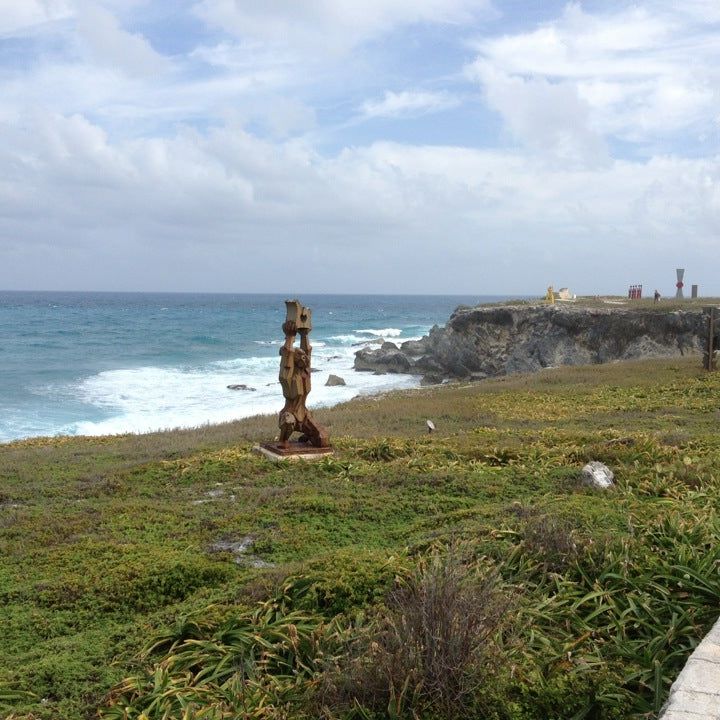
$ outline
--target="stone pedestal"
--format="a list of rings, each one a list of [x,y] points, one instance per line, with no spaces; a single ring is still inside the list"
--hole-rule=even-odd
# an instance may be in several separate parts
[[[316,447],[307,443],[299,442],[290,442],[286,444],[275,442],[271,443],[264,443],[253,448],[253,451],[258,453],[275,462],[301,460],[309,461],[314,460],[318,460],[333,455],[333,450],[329,447]]]

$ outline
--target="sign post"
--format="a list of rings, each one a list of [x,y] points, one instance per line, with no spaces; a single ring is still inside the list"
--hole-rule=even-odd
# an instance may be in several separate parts
[[[715,371],[717,368],[717,361],[718,341],[716,323],[719,314],[717,308],[712,306],[703,308],[703,312],[707,318],[707,332],[706,343],[703,358],[703,366],[706,371]]]

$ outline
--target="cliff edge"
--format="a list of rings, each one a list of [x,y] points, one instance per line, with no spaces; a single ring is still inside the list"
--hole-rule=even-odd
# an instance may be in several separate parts
[[[405,343],[398,348],[387,343],[377,350],[365,348],[356,353],[355,369],[379,372],[404,372],[424,375],[428,382],[438,382],[444,378],[462,378],[477,379],[514,373],[531,372],[552,366],[593,364],[613,361],[657,357],[670,357],[702,352],[707,331],[707,322],[701,310],[661,311],[657,309],[593,308],[564,305],[506,305],[496,306],[459,307],[454,311],[445,327],[434,326],[428,335],[419,341]]]

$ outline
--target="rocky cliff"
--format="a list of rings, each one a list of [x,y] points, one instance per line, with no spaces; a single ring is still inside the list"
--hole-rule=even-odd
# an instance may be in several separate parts
[[[592,308],[563,305],[503,305],[496,306],[460,307],[454,311],[445,327],[434,327],[422,341],[404,343],[400,348],[386,344],[378,350],[364,349],[356,353],[355,368],[361,370],[423,374],[430,383],[445,378],[481,378],[520,372],[531,372],[550,366],[590,364],[651,357],[670,357],[703,351],[706,321],[700,310],[665,312],[656,309]]]

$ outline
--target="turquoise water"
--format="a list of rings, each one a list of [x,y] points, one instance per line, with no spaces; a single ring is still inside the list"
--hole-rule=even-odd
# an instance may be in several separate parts
[[[285,312],[283,295],[250,295],[0,292],[0,441],[42,435],[138,432],[224,421],[277,410],[282,403],[277,379],[278,349],[283,337],[280,329]],[[418,379],[411,376],[376,376],[352,371],[353,357],[359,343],[379,338],[400,342],[425,335],[433,324],[443,324],[456,306],[503,299],[485,296],[386,296],[306,295],[299,298],[313,309],[313,364],[316,369],[310,406],[330,405],[361,394],[417,385]],[[323,385],[329,372],[344,376],[348,386],[327,388]],[[254,391],[228,391],[231,382],[253,386]]]

